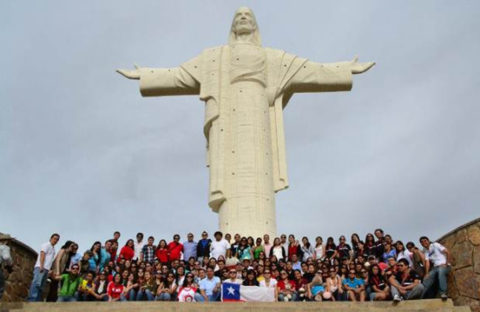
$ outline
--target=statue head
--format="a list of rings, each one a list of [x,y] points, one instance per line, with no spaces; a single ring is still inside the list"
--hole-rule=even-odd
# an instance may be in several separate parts
[[[249,36],[251,43],[260,46],[261,44],[261,40],[259,31],[255,16],[253,12],[250,8],[246,7],[240,7],[235,13],[232,23],[229,39],[229,44],[234,44],[237,40],[238,36],[245,35]]]

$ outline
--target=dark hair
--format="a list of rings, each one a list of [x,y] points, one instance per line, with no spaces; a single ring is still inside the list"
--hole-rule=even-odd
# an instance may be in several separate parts
[[[141,236],[143,239],[144,235],[144,234],[140,232],[139,231],[136,235],[136,237]]]
[[[381,228],[377,228],[377,230],[376,228],[374,232],[377,232],[378,231],[382,233],[383,235],[384,233],[384,232]]]
[[[120,234],[118,235],[122,234],[118,231],[116,231],[115,230],[114,235],[116,234]]]
[[[100,250],[97,254],[98,258],[99,259],[95,260],[95,257],[94,260],[97,266],[98,265],[101,263],[101,252]],[[93,252],[95,245],[100,245],[100,249],[101,247],[101,242],[99,241],[95,241],[90,250],[93,253]],[[93,255],[91,256],[93,257],[95,256]]]
[[[154,237],[153,236],[150,236],[149,235],[148,240],[153,239],[154,241]]]
[[[128,246],[128,244],[131,240],[132,243],[134,243],[133,239],[128,239],[125,245],[126,246]]]
[[[400,258],[402,259],[399,259],[397,263],[402,263],[406,266],[410,266],[409,265],[408,261],[404,258]]]
[[[307,241],[307,243],[305,245],[306,248],[310,248],[311,245],[308,239],[309,238],[305,236],[303,237],[302,238],[302,242],[305,238]]]
[[[223,233],[221,231],[217,231],[214,233],[214,237],[218,235],[222,236],[223,238]]]
[[[409,241],[408,243],[407,241],[406,247],[409,248],[409,246],[413,248],[414,246],[415,248],[415,244],[413,242]]]
[[[74,242],[69,240],[67,240],[63,246],[62,245],[61,249],[65,249],[69,248],[73,243],[74,245]]]
[[[56,237],[60,238],[60,235],[57,233],[53,233],[50,238],[51,239],[56,236]]]
[[[420,242],[425,239],[429,241],[430,241],[428,237],[426,236],[421,236],[419,239]]]

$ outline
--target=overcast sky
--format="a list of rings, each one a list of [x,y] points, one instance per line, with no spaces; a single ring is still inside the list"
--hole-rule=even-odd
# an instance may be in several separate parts
[[[480,1],[404,1],[397,3],[382,1],[118,1],[0,1],[0,232],[6,232],[37,249],[54,232],[80,243],[80,250],[88,249],[94,241],[110,238],[114,230],[122,231],[121,245],[139,231],[170,240],[174,233],[180,233],[183,239],[190,230],[198,237],[202,230],[216,231],[218,218],[207,206],[208,171],[205,165],[205,140],[203,135],[204,105],[197,96],[141,98],[136,81],[130,81],[115,73],[115,68],[131,68],[133,63],[154,67],[174,67],[199,54],[204,48],[226,44],[234,11],[241,5],[251,6],[256,15],[264,46],[276,48],[319,62],[346,61],[358,54],[361,61],[375,60],[377,65],[365,74],[355,76],[352,92],[294,95],[285,111],[286,143],[290,188],[276,195],[278,232],[327,237],[357,232],[362,236],[380,226],[395,239],[414,240],[425,234],[434,239],[462,224],[480,216],[480,110],[478,96],[480,84]]]

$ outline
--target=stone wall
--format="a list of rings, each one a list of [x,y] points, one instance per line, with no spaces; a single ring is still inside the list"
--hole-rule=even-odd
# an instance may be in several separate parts
[[[444,246],[450,251],[453,257],[452,271],[448,279],[448,286],[449,294],[456,305],[470,305],[472,311],[480,312],[480,217],[448,233],[438,240]]]
[[[6,287],[5,292],[1,300],[2,302],[23,301],[27,298],[29,289],[33,276],[33,269],[38,254],[31,248],[19,241],[13,238],[7,239],[7,244],[10,248],[11,254],[13,261],[13,271],[9,274],[8,272],[4,271],[6,279]]]

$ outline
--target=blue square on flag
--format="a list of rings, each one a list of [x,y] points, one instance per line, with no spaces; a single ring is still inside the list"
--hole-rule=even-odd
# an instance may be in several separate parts
[[[229,283],[226,283],[222,284],[222,300],[225,301],[240,301],[240,286],[239,284]]]

